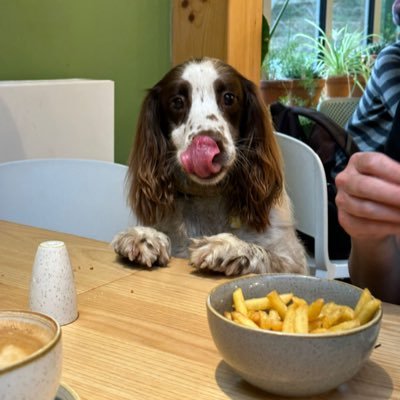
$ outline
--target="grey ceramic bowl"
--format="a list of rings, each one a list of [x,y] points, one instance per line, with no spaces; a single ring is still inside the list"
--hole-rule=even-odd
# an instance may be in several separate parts
[[[339,281],[296,275],[276,274],[267,274],[255,276],[238,278],[218,286],[212,290],[207,299],[207,313],[210,330],[216,346],[226,363],[245,380],[254,385],[271,393],[291,397],[316,395],[330,390],[351,379],[358,371],[373,349],[380,329],[382,311],[378,312],[372,320],[366,324],[350,331],[338,333],[303,335],[252,329],[230,321],[223,316],[223,312],[232,309],[232,293],[237,287],[241,287],[245,298],[265,296],[269,291],[276,289],[279,293],[292,292],[310,302],[320,297],[327,301],[333,301],[337,303],[354,307],[361,293],[361,289]]]

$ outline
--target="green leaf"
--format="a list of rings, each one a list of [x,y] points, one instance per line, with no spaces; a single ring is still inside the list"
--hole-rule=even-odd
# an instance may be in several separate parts
[[[267,65],[267,59],[269,51],[270,43],[274,33],[287,7],[290,0],[285,0],[285,2],[282,6],[278,15],[271,29],[265,16],[263,14],[262,21],[262,39],[261,54],[261,58],[262,66]]]
[[[266,57],[268,53],[270,40],[270,31],[269,24],[265,16],[263,14],[262,25],[262,48],[261,61],[263,62]]]

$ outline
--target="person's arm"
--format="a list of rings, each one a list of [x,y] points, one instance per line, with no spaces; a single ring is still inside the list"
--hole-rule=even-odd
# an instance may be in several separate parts
[[[363,288],[368,287],[373,294],[381,300],[393,303],[400,304],[400,251],[397,238],[393,235],[380,239],[352,239],[352,248],[349,260],[349,271],[352,283]]]
[[[368,287],[375,295],[383,300],[400,304],[400,164],[380,153],[356,153],[351,158],[345,170],[337,176],[336,181],[338,192],[336,199],[339,221],[352,238],[352,249],[349,261],[349,270],[351,279],[353,283],[362,287]]]
[[[390,45],[383,49],[379,54],[374,64],[372,72],[375,87],[379,94],[381,100],[392,117],[394,117],[398,102],[398,93],[400,93],[400,47],[398,43]]]

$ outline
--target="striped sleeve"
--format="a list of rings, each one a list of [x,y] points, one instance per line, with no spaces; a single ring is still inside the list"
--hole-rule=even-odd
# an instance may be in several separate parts
[[[383,151],[384,146],[391,128],[396,109],[400,99],[400,41],[384,48],[376,60],[372,73],[357,108],[348,122],[346,126],[347,132],[351,135],[361,151]],[[339,151],[336,155],[336,166],[334,170],[334,176],[344,168],[346,163],[346,159]]]

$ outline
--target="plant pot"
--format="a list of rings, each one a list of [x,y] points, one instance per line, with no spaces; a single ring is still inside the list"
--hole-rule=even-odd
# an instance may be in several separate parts
[[[326,93],[327,97],[349,97],[351,89],[353,83],[353,79],[345,74],[341,76],[334,76],[326,78]]]
[[[260,88],[262,96],[266,105],[269,105],[277,101],[283,100],[283,98],[287,98],[290,96],[290,92],[292,87],[292,80],[262,80],[260,83]]]
[[[353,84],[351,87],[351,97],[361,97],[363,94],[364,90],[366,86],[366,81],[364,77],[365,76],[360,75],[357,77],[357,81],[356,83],[353,79]]]
[[[294,79],[292,83],[292,88],[290,96],[290,105],[296,105],[306,107],[311,107],[316,108],[318,104],[322,91],[325,85],[325,79],[320,79],[308,80]]]

